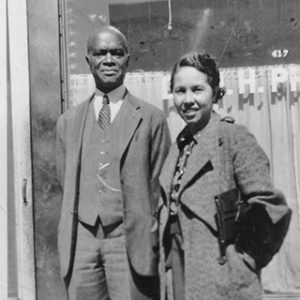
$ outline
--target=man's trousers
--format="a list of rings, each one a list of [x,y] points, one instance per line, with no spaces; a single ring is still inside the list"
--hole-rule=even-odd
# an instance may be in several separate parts
[[[158,278],[140,276],[134,272],[129,263],[125,245],[125,238],[124,234],[123,223],[110,227],[103,228],[99,221],[94,227],[80,222],[78,224],[77,241],[73,268],[71,277],[67,289],[69,300],[148,300],[159,299],[159,287]]]

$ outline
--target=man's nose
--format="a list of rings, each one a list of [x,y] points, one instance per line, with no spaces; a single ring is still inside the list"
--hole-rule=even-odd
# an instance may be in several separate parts
[[[114,62],[113,61],[111,53],[108,51],[106,54],[105,58],[105,62],[110,63]]]

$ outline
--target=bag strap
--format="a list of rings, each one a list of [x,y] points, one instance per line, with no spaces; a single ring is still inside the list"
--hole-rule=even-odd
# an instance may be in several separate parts
[[[224,126],[224,122],[226,122],[232,124],[236,121],[232,118],[233,117],[227,116],[222,118],[221,117],[218,127],[217,141],[218,165],[219,168],[218,173],[218,178],[220,193],[224,192],[230,188],[229,186],[224,179],[225,177],[227,180],[227,175],[228,171],[226,171],[225,167],[225,163],[228,158],[226,154],[227,153],[231,153],[230,148],[231,141],[230,140],[228,129]],[[228,147],[230,149],[225,149],[224,146]]]

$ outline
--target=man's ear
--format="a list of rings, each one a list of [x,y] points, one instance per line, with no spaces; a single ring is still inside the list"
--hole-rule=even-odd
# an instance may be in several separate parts
[[[85,58],[86,61],[89,67],[90,67],[90,60],[88,55],[86,55]]]
[[[128,67],[130,59],[130,54],[128,52],[127,57],[126,67]]]

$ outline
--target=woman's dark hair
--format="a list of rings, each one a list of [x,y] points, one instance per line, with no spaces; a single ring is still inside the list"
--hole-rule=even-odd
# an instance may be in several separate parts
[[[225,89],[219,87],[220,79],[220,74],[214,58],[212,58],[209,54],[205,53],[199,53],[194,52],[183,55],[174,66],[172,70],[170,84],[170,88],[173,92],[174,84],[174,77],[180,67],[188,66],[193,67],[203,73],[207,75],[208,82],[212,88],[215,94],[215,99],[216,101],[222,98],[225,93]]]

